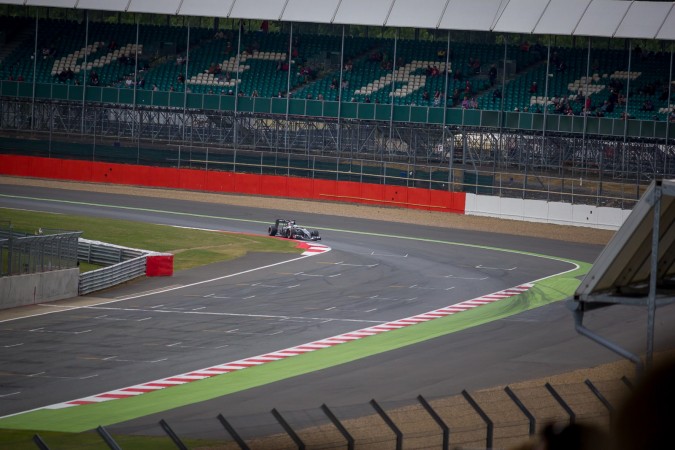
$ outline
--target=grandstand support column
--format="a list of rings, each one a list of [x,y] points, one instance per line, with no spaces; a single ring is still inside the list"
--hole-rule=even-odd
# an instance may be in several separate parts
[[[33,72],[32,91],[31,114],[31,130],[33,130],[35,126],[35,108],[36,86],[37,59],[38,38],[39,18],[39,8],[36,8],[35,25],[34,49],[33,60]]]
[[[390,153],[392,151],[393,133],[394,102],[394,95],[396,83],[397,59],[397,46],[399,35],[399,28],[396,29],[394,44],[394,50],[392,62],[392,77],[391,94],[390,92],[391,100],[390,116],[389,125],[389,139],[387,145],[387,149]],[[385,172],[385,180],[386,178],[386,170]]]
[[[138,57],[139,39],[140,19],[138,19],[136,25],[135,50],[134,77],[134,81],[133,100],[134,110],[136,107],[137,102],[138,74]],[[137,164],[140,164],[140,148],[141,126],[141,115],[140,113],[138,118],[139,126],[137,144]],[[132,120],[135,122],[136,120],[136,116],[134,113]]]
[[[290,83],[292,68],[292,63],[293,29],[293,22],[291,22],[290,25],[289,41],[288,62],[287,80],[286,101],[285,123],[284,138],[284,147],[286,151],[289,151],[289,123],[290,101],[290,89],[291,81]]]
[[[138,130],[135,129],[137,120],[136,121],[137,101],[137,87],[136,83],[138,58],[137,52],[135,55],[136,57],[134,73],[134,79],[132,95],[133,95],[132,100],[131,129],[131,139],[136,142],[137,150],[137,165],[140,161],[140,122],[140,113],[138,119],[139,124],[138,126]],[[135,15],[136,23],[136,47],[138,47],[139,34],[140,18],[138,14]],[[135,134],[139,134],[137,138],[135,138]]]
[[[587,150],[587,141],[586,137],[587,125],[587,119],[589,111],[585,111],[585,105],[582,109],[583,116],[582,144],[582,168],[584,171],[584,175],[588,178]],[[589,78],[590,74],[591,54],[591,38],[589,35],[588,39],[587,60],[586,72],[586,76],[584,88],[584,106],[586,103],[585,98],[590,95],[589,92]]]
[[[501,155],[503,155],[503,148],[504,142],[503,133],[504,119],[505,115],[504,108],[505,86],[506,76],[506,64],[508,56],[507,36],[503,35],[504,46],[503,69],[501,84],[501,92],[499,116],[499,147],[497,151],[494,151],[493,168],[493,178],[496,174],[497,170],[497,166],[501,160]],[[498,153],[500,157],[498,161]],[[500,194],[501,196],[501,189]]]
[[[628,112],[629,100],[632,59],[632,40],[628,39],[628,65],[626,86],[625,107],[624,109],[623,132],[622,166],[621,171],[623,175],[626,170],[627,137],[628,123]],[[639,176],[636,176],[636,185],[638,193],[638,199],[639,197]]]
[[[238,97],[241,72],[241,64],[240,60],[241,54],[241,48],[242,28],[241,25],[238,29],[237,52],[236,61],[236,73],[235,96],[234,108],[232,124],[233,144],[234,149],[233,162],[233,171],[236,172],[238,141]]]
[[[546,128],[547,120],[549,80],[551,75],[550,70],[551,37],[549,36],[547,48],[546,75],[545,86],[544,103],[543,118],[542,133],[541,154],[545,154],[546,140]],[[528,151],[525,158],[525,168],[523,192],[522,194],[524,200],[527,187],[528,172],[528,168],[530,152]]]
[[[88,53],[89,25],[89,12],[87,9],[85,12],[85,24],[84,61],[82,73],[83,88],[82,91],[82,111],[81,130],[81,134],[85,133],[86,104],[87,76]]]
[[[190,49],[190,32],[191,30],[189,18],[187,22],[186,47],[185,71],[184,75],[183,98],[182,139],[184,145],[186,141],[187,108],[187,103],[188,81],[188,69],[190,61],[190,57],[189,53]],[[178,167],[180,168],[181,162],[179,158]]]
[[[443,115],[441,148],[443,153],[446,153],[446,140],[447,124],[446,126],[447,118],[447,109],[448,105],[447,103],[448,97],[449,79],[450,61],[449,57],[450,51],[450,30],[448,30],[447,35],[446,58],[445,72],[444,89]],[[448,159],[450,159],[450,166],[452,163],[452,156]],[[441,158],[444,156],[441,154]],[[451,168],[450,171],[451,174]]]
[[[666,148],[663,156],[667,158],[667,147],[669,143],[669,134],[670,130],[669,126],[671,122],[670,117],[671,112],[674,112],[675,108],[672,104],[671,100],[673,79],[673,44],[671,43],[670,55],[669,74],[668,92],[666,116],[666,131],[665,140]],[[667,162],[668,161],[664,160],[664,168],[668,167],[667,166]],[[664,170],[664,173],[667,173],[667,170]]]
[[[342,122],[341,117],[342,109],[341,107],[343,99],[343,80],[344,56],[345,34],[345,25],[342,25],[341,45],[340,60],[339,90],[338,99],[337,130],[336,129],[337,147],[337,152],[339,156],[341,154],[342,146],[342,135],[341,130]],[[350,151],[350,161],[352,156]]]

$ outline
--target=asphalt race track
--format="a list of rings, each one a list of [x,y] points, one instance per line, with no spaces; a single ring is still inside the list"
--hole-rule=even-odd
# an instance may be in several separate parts
[[[172,200],[19,186],[0,185],[0,207],[125,219],[134,221],[262,234],[274,217],[291,217],[303,224],[322,230],[323,243],[333,248],[330,252],[306,258],[295,255],[250,255],[240,260],[178,273],[170,278],[147,279],[95,295],[94,305],[67,311],[45,306],[45,314],[11,321],[0,321],[0,417],[286,348],[418,314],[570,270],[569,262],[494,249],[507,249],[592,262],[602,247],[492,233],[483,233],[355,219]],[[162,434],[158,421],[165,418],[183,436],[224,438],[223,429],[214,418],[220,412],[235,424],[269,423],[269,410],[310,410],[322,405],[345,406],[365,404],[372,398],[388,402],[412,402],[419,393],[430,398],[593,366],[619,358],[574,332],[571,315],[561,302],[507,318],[359,360],[108,427],[116,433]],[[646,315],[640,310],[615,307],[589,315],[587,325],[639,354],[644,350]],[[657,349],[669,347],[672,332],[665,327],[675,312],[667,306],[657,312]]]

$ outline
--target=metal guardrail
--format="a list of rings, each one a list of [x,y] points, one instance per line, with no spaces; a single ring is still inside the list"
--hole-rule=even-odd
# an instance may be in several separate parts
[[[78,246],[78,260],[108,266],[103,268],[81,274],[79,282],[79,296],[111,287],[146,274],[146,257],[155,252],[128,248],[102,242],[80,239]]]
[[[85,239],[79,239],[78,248],[78,261],[104,266],[113,265],[133,258],[137,258],[152,253],[149,251],[129,248],[107,243]]]

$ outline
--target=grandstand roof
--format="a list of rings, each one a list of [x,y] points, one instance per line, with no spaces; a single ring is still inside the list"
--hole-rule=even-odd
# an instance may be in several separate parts
[[[278,20],[288,22],[303,22],[461,30],[487,31],[513,33],[567,35],[675,40],[675,2],[607,0],[435,0],[323,0],[69,0],[0,0],[0,4],[6,4],[113,11],[262,20]]]

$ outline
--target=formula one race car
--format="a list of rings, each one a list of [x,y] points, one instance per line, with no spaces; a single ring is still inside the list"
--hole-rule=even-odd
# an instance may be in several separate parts
[[[296,224],[294,220],[276,219],[275,223],[268,228],[268,234],[271,236],[279,236],[291,239],[295,239],[313,241],[321,240],[318,230],[311,230],[311,231]]]

